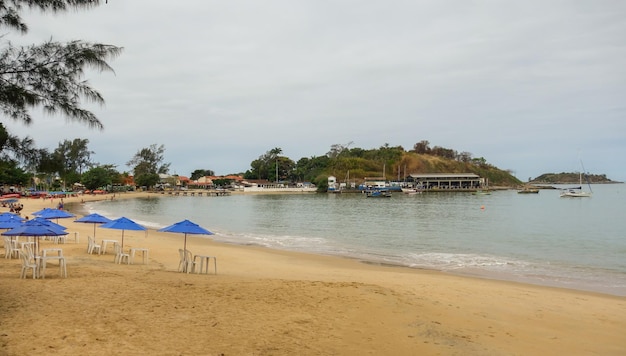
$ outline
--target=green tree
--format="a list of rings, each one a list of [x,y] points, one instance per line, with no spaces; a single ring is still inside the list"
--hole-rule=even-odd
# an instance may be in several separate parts
[[[275,181],[283,181],[287,180],[292,181],[296,180],[295,174],[296,170],[295,169],[296,165],[295,162],[287,157],[279,156],[281,157],[276,157],[274,165],[274,170],[270,170],[268,180]]]
[[[310,159],[302,160],[298,161],[296,168],[296,170],[301,178],[302,181],[310,181],[315,182],[318,178],[324,171],[329,164],[329,158],[326,156],[317,156]]]
[[[105,164],[103,165],[98,165],[98,167],[100,167],[106,170],[111,180],[111,184],[123,185],[124,181],[124,174],[121,173],[116,170],[115,165],[109,164]]]
[[[92,43],[77,40],[65,43],[49,41],[42,44],[23,47],[15,47],[8,41],[1,44],[0,53],[0,113],[11,119],[30,125],[32,120],[29,110],[39,106],[48,114],[63,114],[68,120],[84,123],[93,128],[102,129],[103,125],[92,112],[82,107],[81,100],[104,105],[104,100],[100,93],[91,87],[88,81],[83,79],[85,69],[92,68],[101,71],[113,71],[106,61],[117,57],[123,49],[112,45]],[[63,12],[75,9],[89,8],[99,5],[100,0],[10,0],[0,2],[0,28],[7,28],[26,34],[29,28],[22,20],[20,14],[25,8],[38,9],[44,12]],[[3,150],[9,147],[15,151],[25,147],[4,146]],[[22,153],[28,155],[33,151]],[[8,138],[16,138],[9,134]]]
[[[214,176],[215,174],[215,172],[211,170],[207,169],[197,169],[192,172],[190,178],[192,180],[196,180],[202,177],[207,176]]]
[[[460,153],[459,152],[457,159],[458,161],[462,162],[467,163],[471,162],[472,158],[472,154],[470,152],[464,151]]]
[[[11,160],[28,162],[33,160],[36,154],[33,140],[27,137],[23,139],[9,133],[6,129],[4,125],[0,122],[0,160]]]
[[[26,186],[29,182],[30,178],[30,175],[18,166],[17,162],[10,160],[5,161],[0,161],[0,182],[5,184],[12,185]]]
[[[54,157],[54,154],[49,152],[47,149],[37,149],[34,160],[34,170],[39,173],[44,174],[50,175],[54,175],[63,169],[62,162]]]
[[[52,155],[53,159],[58,162],[59,169],[58,173],[63,180],[65,184],[70,185],[76,182],[80,181],[80,177],[84,169],[85,169],[92,165],[89,157],[95,152],[88,150],[88,139],[79,139],[77,138],[72,141],[65,140],[59,144],[59,145]]]
[[[456,159],[457,157],[457,153],[455,150],[442,147],[438,146],[434,146],[431,151],[431,154],[436,156],[443,157],[449,159]]]
[[[231,185],[233,181],[232,179],[215,179],[217,180],[213,180],[213,184],[217,187],[225,187]]]
[[[94,167],[85,172],[82,176],[81,182],[87,189],[92,190],[103,188],[112,183],[111,175],[108,169],[104,167]]]
[[[140,149],[127,164],[127,165],[133,169],[135,182],[139,186],[153,187],[155,185],[159,182],[159,174],[168,174],[170,163],[163,163],[165,149],[164,145],[157,146],[155,143],[148,147]]]
[[[415,153],[422,154],[426,154],[430,153],[430,149],[429,145],[430,145],[429,141],[425,140],[422,140],[414,145],[414,149]]]
[[[159,184],[160,179],[159,175],[155,173],[145,173],[138,176],[135,176],[135,183],[137,186],[144,187],[149,187],[147,188],[154,187],[158,182]]]
[[[276,176],[277,159],[282,152],[282,148],[273,148],[262,155],[251,163],[251,170],[247,171],[244,177],[248,179],[260,179],[275,180]]]
[[[338,157],[344,153],[349,151],[349,146],[353,144],[353,142],[352,141],[345,145],[339,144],[335,144],[331,145],[331,149],[330,150],[326,155],[330,158],[336,158]]]
[[[35,162],[36,151],[33,146],[33,142],[31,138],[20,139],[13,135],[9,134],[2,123],[0,123],[0,183],[16,185],[25,185],[29,183],[29,174],[19,166],[20,160],[31,162]]]

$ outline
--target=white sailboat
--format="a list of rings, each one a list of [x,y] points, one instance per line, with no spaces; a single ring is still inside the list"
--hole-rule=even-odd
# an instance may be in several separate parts
[[[587,183],[589,190],[590,191],[584,191],[582,188],[582,177],[583,173],[581,171],[579,174],[579,183],[580,185],[578,187],[568,188],[561,192],[560,197],[590,197],[592,196],[592,192],[591,187],[587,179]],[[584,167],[582,164],[582,160],[581,163],[581,168],[582,166],[584,172]]]

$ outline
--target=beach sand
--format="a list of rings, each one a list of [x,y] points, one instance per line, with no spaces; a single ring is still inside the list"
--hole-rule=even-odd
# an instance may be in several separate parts
[[[124,232],[124,247],[149,247],[149,264],[114,264],[111,249],[104,255],[86,254],[87,236],[93,235],[93,224],[74,223],[72,219],[60,219],[59,223],[80,234],[80,242],[60,245],[67,259],[68,279],[60,278],[57,266],[49,267],[45,280],[19,279],[21,262],[15,259],[0,258],[0,355],[401,355],[626,355],[626,298],[569,290],[451,275],[434,271],[366,264],[355,260],[216,243],[206,237],[188,235],[187,246],[193,253],[217,256],[218,274],[203,275],[178,273],[178,249],[183,247],[183,234],[131,231]],[[56,207],[58,200],[23,200],[24,216],[46,207]],[[120,240],[121,231],[97,228],[97,241],[104,238]],[[65,203],[109,197],[65,198]],[[115,198],[132,198],[146,193],[127,193]],[[52,247],[51,241],[43,241],[41,247]]]

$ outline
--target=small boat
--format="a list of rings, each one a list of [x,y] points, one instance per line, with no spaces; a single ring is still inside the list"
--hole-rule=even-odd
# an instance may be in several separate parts
[[[577,187],[567,188],[562,191],[560,195],[560,197],[591,197],[592,195],[591,186],[586,176],[585,176],[589,190],[588,192],[584,191],[582,188],[582,177],[583,173],[581,171],[579,174],[579,184],[581,184]],[[582,160],[581,162],[581,166],[584,172],[584,167],[582,164]]]
[[[539,189],[526,187],[518,191],[518,194],[535,194],[539,193]]]
[[[7,194],[3,194],[1,197],[1,199],[16,198],[21,198],[21,194],[15,193],[11,193]]]
[[[385,191],[376,190],[372,191],[367,191],[366,193],[366,197],[374,197],[378,198],[387,197],[391,197],[392,195],[393,194],[389,191]]]
[[[422,193],[422,191],[421,189],[413,188],[402,188],[402,192],[405,194],[409,194],[410,195]]]
[[[472,195],[490,195],[491,193],[490,191],[486,190],[479,190],[481,189],[477,190],[473,192],[472,191]]]
[[[583,191],[581,187],[575,187],[573,188],[569,188],[563,191],[560,195],[560,197],[591,197],[593,193]]]

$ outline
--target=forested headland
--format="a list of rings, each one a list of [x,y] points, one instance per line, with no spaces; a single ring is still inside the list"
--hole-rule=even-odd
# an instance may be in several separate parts
[[[412,149],[407,150],[401,146],[391,146],[386,144],[378,148],[366,149],[356,147],[350,148],[351,143],[346,145],[335,144],[326,155],[300,159],[296,162],[285,156],[281,156],[282,151],[279,147],[270,150],[251,163],[251,168],[243,174],[245,179],[266,179],[270,181],[310,181],[321,187],[325,186],[328,176],[335,176],[339,181],[350,180],[358,183],[367,178],[380,177],[389,180],[402,180],[410,174],[431,173],[474,173],[488,180],[490,185],[509,186],[517,186],[523,183],[508,171],[500,169],[487,162],[483,157],[475,158],[470,152],[459,152],[453,149],[436,146],[430,147],[429,141],[423,140],[414,145]]]

